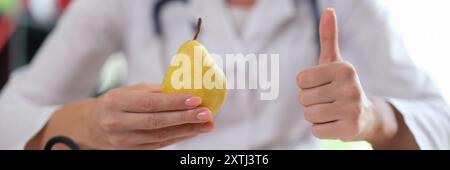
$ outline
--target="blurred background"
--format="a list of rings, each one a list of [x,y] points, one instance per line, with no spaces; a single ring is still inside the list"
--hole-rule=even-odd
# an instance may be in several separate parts
[[[450,25],[449,12],[450,1],[446,0],[384,0],[392,12],[392,16],[399,31],[403,36],[405,42],[416,65],[431,75],[439,85],[448,102],[450,98],[450,66],[448,65],[450,60]],[[10,73],[19,68],[28,64],[48,34],[50,33],[58,19],[70,3],[76,0],[0,0],[0,90],[6,82]],[[121,54],[113,54],[104,67],[101,79],[101,87],[99,91],[105,90],[118,85],[126,73],[126,62]],[[357,142],[345,143],[337,141],[323,141],[322,144],[323,149],[371,149],[370,144],[363,142]]]

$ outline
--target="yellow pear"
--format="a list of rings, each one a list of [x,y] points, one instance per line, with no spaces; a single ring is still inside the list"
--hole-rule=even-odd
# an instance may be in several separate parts
[[[197,39],[200,32],[202,19],[199,18],[197,26],[197,32],[193,40],[185,42],[179,49],[177,53],[173,58],[170,66],[164,77],[163,84],[163,93],[172,94],[189,94],[203,98],[202,99],[202,106],[209,108],[214,116],[221,108],[226,98],[227,93],[226,86],[226,77],[221,69],[211,57],[206,49]]]

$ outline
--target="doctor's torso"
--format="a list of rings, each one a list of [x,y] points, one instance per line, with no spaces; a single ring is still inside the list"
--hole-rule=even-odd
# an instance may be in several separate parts
[[[122,51],[127,59],[128,66],[127,79],[123,81],[124,86],[145,83],[161,83],[172,58],[181,44],[193,38],[195,22],[199,16],[203,19],[202,31],[198,40],[205,45],[212,57],[217,61],[222,61],[228,84],[238,85],[244,81],[244,88],[232,88],[228,90],[228,98],[220,111],[214,118],[216,129],[211,133],[199,136],[191,140],[168,147],[167,149],[315,149],[319,148],[317,139],[313,137],[310,124],[304,120],[303,109],[298,101],[297,74],[304,69],[317,65],[319,57],[318,50],[316,21],[311,2],[318,2],[319,12],[328,7],[334,8],[338,19],[339,45],[343,59],[354,66],[362,88],[367,95],[383,97],[401,113],[406,124],[417,139],[422,148],[448,148],[448,129],[441,126],[448,125],[448,108],[435,84],[430,77],[415,66],[401,37],[396,29],[388,8],[382,0],[348,0],[344,1],[326,0],[258,0],[250,10],[243,10],[231,7],[223,0],[174,0],[165,5],[159,13],[160,24],[162,32],[160,36],[155,33],[155,0],[110,0],[106,3],[102,0],[78,0],[71,5],[29,66],[25,69],[14,73],[0,95],[0,134],[8,137],[0,140],[0,148],[22,149],[27,141],[40,131],[56,111],[62,106],[92,97],[97,88],[102,66],[111,54]],[[241,65],[225,63],[240,56],[247,56],[252,53],[259,65],[245,64]],[[267,92],[277,92],[267,100],[261,100]],[[257,80],[245,81],[252,78],[255,69],[258,74]],[[271,55],[278,56],[277,60],[267,60]],[[244,79],[234,79],[243,75]],[[267,71],[266,77],[260,75]],[[244,70],[242,75],[238,70]]]
[[[134,1],[127,7],[131,9],[127,14],[128,25],[125,30],[126,34],[124,49],[129,65],[128,78],[124,84],[129,85],[145,82],[160,83],[166,70],[170,64],[171,59],[181,44],[193,37],[193,23],[198,16],[203,18],[203,28],[199,39],[211,53],[216,54],[225,62],[228,57],[234,57],[226,54],[255,54],[258,58],[260,54],[277,54],[279,58],[279,82],[279,92],[275,100],[261,100],[260,94],[265,90],[259,88],[255,89],[230,89],[224,106],[214,119],[217,127],[213,133],[201,136],[189,141],[169,147],[169,149],[257,149],[261,148],[278,149],[317,148],[317,144],[310,131],[310,125],[303,120],[303,111],[297,100],[298,90],[295,83],[297,73],[304,68],[316,65],[318,56],[315,38],[316,32],[315,22],[310,8],[309,1],[294,1],[290,0],[272,1],[258,1],[248,12],[243,25],[238,28],[229,7],[225,1],[201,1],[193,0],[186,3],[173,2],[165,7],[161,14],[163,33],[160,37],[155,36],[153,20],[149,16],[153,1],[140,0]],[[269,73],[274,70],[266,69]],[[225,64],[225,69],[230,66]]]

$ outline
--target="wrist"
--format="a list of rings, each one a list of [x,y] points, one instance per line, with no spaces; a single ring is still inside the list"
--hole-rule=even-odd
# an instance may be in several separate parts
[[[91,116],[93,115],[96,99],[87,99],[89,100],[84,100],[78,103],[76,107],[75,105],[71,114],[73,114],[76,116],[71,117],[71,120],[67,120],[73,122],[69,127],[71,128],[66,131],[68,132],[67,137],[71,138],[74,141],[82,148],[91,148],[90,131],[89,121]]]
[[[369,114],[371,114],[373,118],[373,123],[367,136],[365,140],[372,144],[373,148],[384,148],[390,144],[398,134],[399,128],[398,121],[398,117],[396,111],[391,104],[386,101],[385,99],[377,97],[371,97],[370,99],[373,103],[371,111]]]
[[[87,118],[85,117],[92,111],[90,111],[93,104],[94,100],[89,99],[78,102],[74,104],[65,105],[54,113],[49,120],[43,129],[31,139],[29,141],[26,145],[25,149],[43,149],[48,140],[56,136],[65,136],[70,138],[78,144],[84,146],[87,142],[86,134],[87,130],[86,123]],[[53,149],[67,149],[67,148],[57,145]]]

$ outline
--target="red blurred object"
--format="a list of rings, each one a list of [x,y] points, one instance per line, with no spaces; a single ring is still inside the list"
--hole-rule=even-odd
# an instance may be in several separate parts
[[[3,48],[9,39],[14,29],[14,24],[9,18],[0,16],[0,50],[3,49]]]
[[[60,11],[61,14],[63,10],[64,11],[69,4],[70,4],[71,0],[58,0],[58,5],[57,3],[58,8]]]
[[[25,12],[27,18],[32,17],[30,10],[37,10],[30,7],[31,3],[41,3],[41,1],[25,0],[16,0],[18,1],[22,1],[21,5],[14,9],[12,14],[4,15],[0,13],[0,90],[7,81],[9,76],[9,70],[17,66],[10,66],[9,61],[15,59],[13,58],[17,56],[10,56],[9,50],[17,50],[18,48],[8,43],[9,40],[14,38],[10,36],[15,36],[15,30],[20,27],[20,30],[26,30],[28,34],[26,38],[27,42],[25,42],[27,48],[22,48],[31,56],[34,55],[35,51],[39,46],[41,42],[41,38],[45,38],[45,34],[41,31],[35,29],[37,28],[32,28],[28,25],[17,25],[22,18],[23,12]],[[51,5],[50,10],[55,10],[57,11],[52,11],[55,16],[56,20],[60,14],[61,15],[71,2],[73,0],[53,0],[47,5]],[[28,58],[29,56],[25,56],[27,60],[31,60],[32,58]],[[44,12],[42,11],[33,11],[36,12]]]
[[[4,16],[0,15],[0,50],[2,50],[7,43],[9,39],[9,38],[14,31],[15,27],[15,23],[12,19],[12,16]],[[68,7],[72,0],[54,0],[56,6],[59,14],[62,14],[64,10]],[[31,0],[22,0],[23,3],[21,8],[25,9],[26,11],[30,11],[29,5]]]
[[[29,9],[29,6],[30,2],[29,1],[31,0],[24,0],[22,1],[23,3],[23,8],[27,10]]]
[[[9,18],[0,15],[0,90],[2,89],[4,85],[7,81],[9,76],[9,60],[7,54],[8,52],[7,43],[14,30],[14,24]]]

